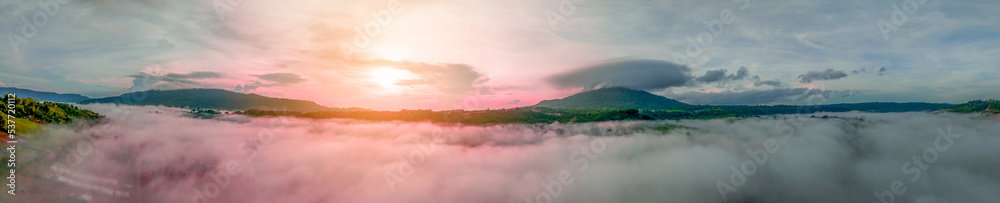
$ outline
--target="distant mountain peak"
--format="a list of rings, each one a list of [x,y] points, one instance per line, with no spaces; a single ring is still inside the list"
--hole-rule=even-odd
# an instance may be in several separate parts
[[[644,91],[620,87],[610,87],[581,92],[561,99],[540,101],[535,107],[541,107],[567,109],[628,109],[632,108],[646,110],[680,110],[689,108],[691,105]]]

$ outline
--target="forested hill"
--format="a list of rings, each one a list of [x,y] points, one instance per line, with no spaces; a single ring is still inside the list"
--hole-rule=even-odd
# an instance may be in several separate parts
[[[186,108],[200,108],[209,109],[232,110],[264,109],[271,110],[306,111],[318,111],[331,110],[331,108],[323,106],[311,101],[276,98],[267,97],[255,94],[245,94],[219,89],[182,89],[180,90],[156,90],[128,93],[118,96],[87,100],[80,102],[81,104],[100,103],[113,103],[133,105],[160,105],[169,107]]]
[[[947,111],[962,113],[986,112],[993,113],[1000,113],[1000,100],[990,99],[992,100],[976,100],[965,103],[952,106],[947,109]]]
[[[540,101],[535,107],[542,107],[558,109],[629,109],[652,110],[689,110],[694,106],[671,99],[644,91],[615,87],[582,92],[562,99]]]
[[[63,123],[71,122],[77,119],[92,120],[102,117],[98,114],[91,111],[78,108],[72,105],[53,102],[41,102],[32,98],[10,97],[10,95],[4,94],[2,99],[4,107],[0,114],[3,118],[5,125],[3,125],[3,132],[8,132],[9,128],[9,123],[8,119],[12,119],[16,132],[20,133],[29,132],[40,124]],[[8,118],[9,111],[6,107],[12,103],[15,106],[13,116]]]
[[[13,93],[14,94],[21,98],[32,98],[35,100],[70,103],[74,103],[89,99],[91,98],[77,94],[64,94],[49,92],[36,91],[27,89],[23,89],[11,87],[0,87],[0,93],[5,94]]]

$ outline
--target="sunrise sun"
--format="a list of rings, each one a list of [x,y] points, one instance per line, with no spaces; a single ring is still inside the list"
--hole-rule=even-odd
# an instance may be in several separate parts
[[[379,67],[371,71],[371,76],[370,80],[375,83],[385,87],[395,86],[395,84],[401,80],[413,79],[415,76],[411,72],[404,70],[388,67]]]

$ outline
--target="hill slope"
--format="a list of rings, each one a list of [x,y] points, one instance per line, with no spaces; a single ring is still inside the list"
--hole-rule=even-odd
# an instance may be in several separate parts
[[[969,102],[952,106],[946,109],[947,111],[961,113],[985,112],[996,113],[1000,113],[1000,100],[975,100]]]
[[[310,101],[276,98],[272,98],[254,94],[247,94],[239,93],[218,89],[182,89],[180,90],[153,90],[149,91],[128,93],[118,96],[87,100],[80,102],[81,104],[98,103],[114,103],[134,105],[160,105],[169,107],[188,108],[199,108],[229,110],[241,110],[258,109],[277,110],[300,111],[319,111],[332,109]]]
[[[8,116],[9,110],[5,108],[0,114],[1,118],[6,124],[1,127],[4,132],[8,132],[9,124],[13,124],[17,135],[33,131],[39,124],[62,123],[68,123],[78,119],[91,120],[97,119],[102,116],[92,111],[81,109],[73,105],[51,102],[41,102],[32,98],[9,97],[7,94],[1,97],[5,104],[13,103],[15,107],[14,112],[12,116]],[[14,122],[7,122],[10,118]]]
[[[4,95],[10,93],[14,93],[17,97],[22,98],[33,98],[36,100],[56,102],[75,103],[86,100],[91,99],[91,98],[77,94],[64,94],[49,92],[34,91],[34,90],[16,88],[12,87],[0,87],[0,92]]]
[[[562,109],[632,109],[632,108],[644,110],[683,110],[692,108],[694,106],[671,99],[639,90],[635,90],[615,87],[593,90],[579,93],[562,99],[540,101],[535,107],[542,107]]]

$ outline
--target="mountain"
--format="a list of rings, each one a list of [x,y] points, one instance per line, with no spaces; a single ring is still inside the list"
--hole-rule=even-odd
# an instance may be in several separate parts
[[[316,111],[331,110],[332,108],[322,106],[314,102],[309,101],[267,97],[255,94],[245,94],[219,89],[182,89],[178,90],[152,90],[148,91],[127,93],[120,96],[86,100],[80,102],[81,104],[98,103],[115,103],[133,105],[160,105],[169,107],[188,108],[198,108],[228,110],[247,110],[251,109],[274,110],[301,111]]]
[[[583,92],[561,99],[549,100],[545,100],[538,103],[533,107],[543,107],[561,109],[626,109],[655,110],[686,110],[696,106],[694,106],[661,96],[644,91],[617,87],[594,90]]]
[[[11,87],[0,87],[0,92],[4,95],[9,93],[13,93],[19,98],[32,98],[36,100],[56,102],[71,103],[76,103],[85,100],[91,99],[91,98],[77,94],[64,94],[49,92],[36,91],[27,89],[23,89]]]

